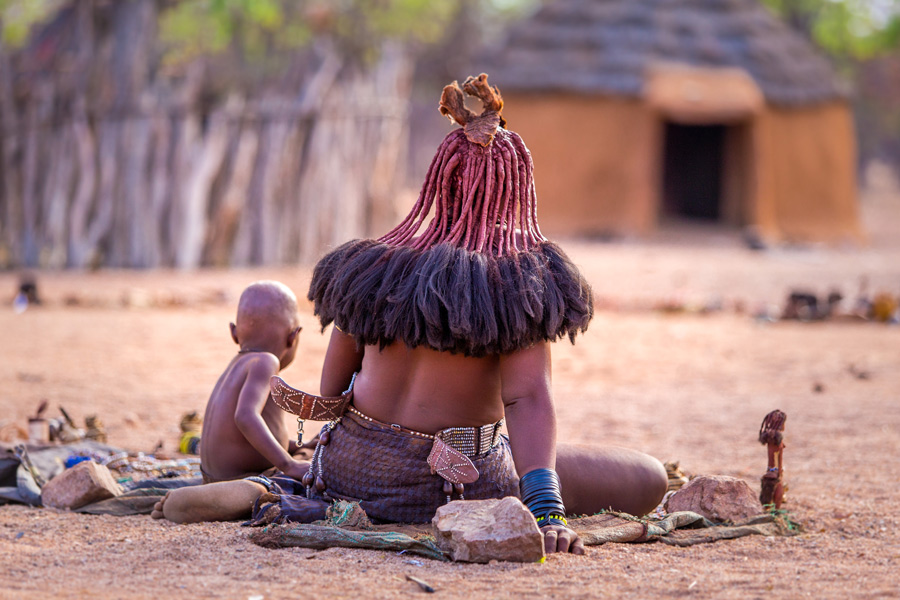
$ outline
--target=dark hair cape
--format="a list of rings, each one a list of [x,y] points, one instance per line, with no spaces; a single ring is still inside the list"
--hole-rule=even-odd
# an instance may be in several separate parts
[[[324,256],[315,267],[308,294],[323,330],[333,322],[343,331],[353,336],[360,345],[378,345],[382,348],[398,340],[411,348],[424,347],[476,357],[514,352],[542,341],[554,341],[567,335],[573,342],[577,333],[585,331],[593,315],[592,290],[577,268],[556,244],[546,240],[529,249],[500,256],[473,251],[443,243],[424,249],[396,246],[370,239],[359,239],[345,243]]]

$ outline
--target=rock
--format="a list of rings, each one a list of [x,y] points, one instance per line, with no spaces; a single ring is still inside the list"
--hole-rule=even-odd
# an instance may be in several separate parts
[[[720,522],[738,522],[763,513],[763,508],[757,496],[744,480],[727,476],[714,476],[704,475],[695,477],[669,498],[666,504],[666,512],[690,511],[695,512],[713,521]]]
[[[438,546],[456,561],[487,563],[492,560],[519,562],[536,562],[544,559],[543,538],[532,515],[519,499],[510,496],[502,499],[453,501],[437,509],[432,526]]]
[[[48,482],[41,490],[41,499],[44,506],[62,509],[76,509],[91,503],[120,495],[123,490],[115,480],[107,467],[90,461],[84,461],[63,472]]]

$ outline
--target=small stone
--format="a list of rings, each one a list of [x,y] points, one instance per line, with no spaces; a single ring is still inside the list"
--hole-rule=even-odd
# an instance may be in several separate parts
[[[452,501],[438,509],[431,523],[438,546],[456,561],[487,563],[493,560],[517,562],[536,562],[544,559],[543,537],[530,511],[515,496],[501,499]]]
[[[717,522],[739,522],[761,514],[764,512],[758,497],[744,480],[732,477],[703,475],[695,477],[669,498],[666,504],[666,512],[691,511]]]
[[[41,498],[44,506],[61,509],[76,509],[91,503],[120,495],[123,490],[115,480],[107,467],[90,461],[83,461],[58,475],[48,482],[41,490]]]

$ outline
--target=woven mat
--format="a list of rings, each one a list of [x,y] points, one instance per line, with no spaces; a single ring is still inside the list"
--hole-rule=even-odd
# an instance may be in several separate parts
[[[429,525],[371,525],[360,507],[354,503],[336,503],[336,508],[328,519],[314,524],[296,524],[270,525],[251,533],[249,539],[260,546],[272,548],[301,547],[321,550],[332,547],[362,548],[412,553],[439,560],[448,560],[436,544]],[[570,527],[579,533],[586,546],[597,545],[611,542],[626,543],[659,541],[668,545],[687,546],[752,535],[782,536],[796,534],[770,515],[761,515],[749,521],[733,525],[717,525],[696,513],[684,511],[670,514],[661,519],[640,519],[623,513],[605,513],[587,517],[569,518]]]
[[[666,544],[678,546],[688,546],[753,535],[781,536],[797,534],[767,513],[746,521],[731,525],[715,524],[695,512],[682,511],[669,514],[660,519],[641,519],[622,513],[604,513],[593,516],[569,519],[569,524],[582,538],[586,546],[614,542],[622,543],[659,541]]]

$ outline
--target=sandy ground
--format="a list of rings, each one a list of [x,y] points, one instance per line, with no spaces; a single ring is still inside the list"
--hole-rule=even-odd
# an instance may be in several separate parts
[[[750,315],[768,304],[778,308],[791,287],[806,287],[822,295],[836,285],[852,300],[861,276],[868,276],[871,290],[900,293],[900,195],[876,189],[862,203],[872,242],[867,248],[797,248],[754,252],[743,248],[734,232],[677,227],[645,242],[563,244],[593,282],[601,310],[578,344],[558,343],[554,349],[554,391],[558,406],[560,439],[573,442],[615,444],[642,449],[664,460],[678,459],[688,472],[744,477],[755,489],[766,465],[764,449],[755,439],[763,415],[777,407],[788,413],[786,459],[790,515],[803,524],[803,534],[792,538],[753,537],[688,548],[652,544],[592,546],[584,557],[554,556],[543,565],[495,564],[447,564],[391,553],[357,550],[265,550],[247,541],[248,530],[232,522],[178,526],[141,517],[90,516],[17,506],[0,506],[0,598],[294,598],[299,596],[399,598],[424,593],[404,576],[413,575],[430,583],[442,597],[504,598],[531,597],[703,597],[707,598],[898,597],[900,508],[900,326],[860,322],[760,322]],[[42,398],[65,408],[78,420],[97,412],[106,423],[112,445],[149,451],[159,442],[174,450],[181,413],[203,409],[208,392],[235,349],[227,330],[241,287],[259,278],[278,278],[303,294],[310,270],[285,268],[241,271],[38,273],[44,305],[19,314],[1,310],[0,421],[23,423]],[[316,390],[325,344],[307,304],[303,306],[302,353],[283,376],[298,387]],[[18,275],[0,273],[0,295],[12,295]],[[675,314],[653,309],[664,302],[689,308]],[[722,304],[720,312],[697,314],[694,307]]]

